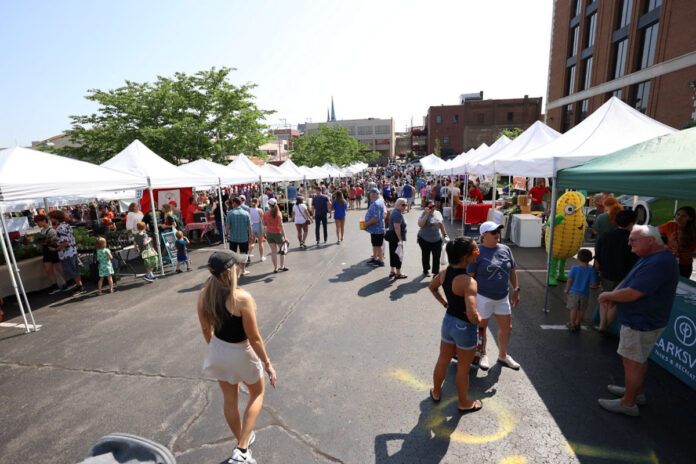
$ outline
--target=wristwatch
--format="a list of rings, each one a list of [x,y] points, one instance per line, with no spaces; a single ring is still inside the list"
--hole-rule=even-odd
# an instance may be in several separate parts
[[[514,288],[513,291],[515,291],[519,293],[520,292],[520,288],[518,287],[516,288]]]

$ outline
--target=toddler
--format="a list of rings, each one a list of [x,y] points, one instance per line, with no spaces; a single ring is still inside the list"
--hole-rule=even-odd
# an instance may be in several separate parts
[[[114,273],[112,262],[113,257],[110,250],[107,247],[106,239],[99,237],[96,241],[96,246],[97,250],[96,253],[99,277],[97,295],[102,295],[102,287],[104,278],[106,278],[109,284],[110,293],[114,292],[113,280],[112,276]]]
[[[176,232],[177,262],[176,273],[181,273],[181,263],[186,263],[187,271],[192,271],[191,262],[188,256],[187,249],[187,245],[191,242],[184,236],[183,231],[180,230]]]
[[[566,325],[571,332],[579,331],[588,305],[589,293],[590,288],[596,288],[598,285],[595,269],[589,265],[593,258],[592,253],[586,249],[582,249],[578,252],[577,259],[580,263],[580,265],[571,266],[564,292],[567,296],[567,307],[570,311],[570,322]]]

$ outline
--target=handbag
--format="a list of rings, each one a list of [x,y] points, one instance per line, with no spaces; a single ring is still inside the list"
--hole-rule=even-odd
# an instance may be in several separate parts
[[[388,229],[384,236],[385,240],[390,241],[388,242],[398,241],[398,238],[394,230],[390,229]]]
[[[146,266],[152,269],[156,268],[158,264],[158,255],[156,251],[149,245],[141,254],[141,258],[142,258]]]

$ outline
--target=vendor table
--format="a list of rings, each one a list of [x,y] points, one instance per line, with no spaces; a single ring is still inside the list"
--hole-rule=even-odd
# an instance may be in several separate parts
[[[466,224],[477,224],[485,222],[487,220],[488,212],[493,205],[485,203],[473,205],[466,205]],[[461,220],[463,211],[463,203],[459,203],[456,208],[455,215],[455,219]]]
[[[196,230],[201,231],[201,241],[205,237],[207,233],[215,230],[217,226],[215,222],[210,221],[206,222],[193,222],[186,225],[187,237],[191,231]]]
[[[44,271],[43,258],[41,256],[23,260],[17,262],[24,287],[27,293],[46,289],[52,286]],[[0,297],[6,297],[15,293],[12,286],[8,273],[7,265],[0,265]],[[59,284],[64,283],[58,275],[57,278]]]

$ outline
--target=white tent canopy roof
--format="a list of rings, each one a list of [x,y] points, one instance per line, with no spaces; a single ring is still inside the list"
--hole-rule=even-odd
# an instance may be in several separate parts
[[[423,169],[424,170],[430,172],[444,167],[445,161],[433,154],[427,156],[420,159],[419,161]]]
[[[284,170],[291,178],[291,180],[303,180],[306,176],[306,174],[300,170],[300,168],[290,159],[285,160],[279,167]]]
[[[270,163],[267,163],[262,166],[261,165],[262,177],[263,182],[277,182],[293,180],[291,175],[282,169]]]
[[[137,176],[109,169],[90,163],[22,147],[14,147],[0,151],[0,201],[11,201],[50,197],[82,195],[96,195],[97,193],[130,189],[142,189],[148,184],[144,176]]]
[[[150,178],[151,187],[156,189],[190,187],[198,185],[205,185],[206,179],[191,175],[180,171],[177,167],[161,158],[141,142],[136,139],[122,151],[101,165],[103,167],[145,178]]]
[[[474,173],[472,167],[476,165],[494,157],[504,148],[512,142],[506,135],[502,135],[486,150],[481,152],[479,155],[478,151],[475,156],[469,159],[466,165],[466,170],[470,173]]]
[[[621,149],[647,140],[659,136],[674,132],[675,129],[656,121],[634,109],[617,98],[613,97],[582,122],[554,140],[511,161],[495,163],[498,173],[531,177],[555,177],[557,170],[578,165],[595,158],[609,154]]]
[[[252,183],[258,181],[258,176],[251,172],[236,171],[227,167],[208,160],[200,159],[177,167],[178,169],[190,175],[207,178],[210,185],[218,185],[218,180],[223,185],[234,185]]]
[[[257,178],[261,177],[263,173],[260,167],[255,164],[248,159],[245,154],[239,154],[234,161],[231,162],[228,166],[230,169],[247,173],[250,172],[256,174]]]
[[[540,121],[537,121],[521,134],[490,157],[474,163],[470,167],[472,172],[478,174],[492,175],[496,171],[495,166],[498,162],[513,160],[526,152],[534,150],[544,145],[561,136],[561,134]]]

